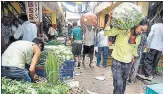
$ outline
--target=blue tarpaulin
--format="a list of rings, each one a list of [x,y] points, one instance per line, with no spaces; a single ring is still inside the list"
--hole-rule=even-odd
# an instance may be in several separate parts
[[[79,4],[78,4],[74,2],[62,2],[63,7],[66,11],[74,13],[80,13],[78,14],[83,13],[87,13],[88,12],[87,8],[88,10],[88,2],[83,2]]]

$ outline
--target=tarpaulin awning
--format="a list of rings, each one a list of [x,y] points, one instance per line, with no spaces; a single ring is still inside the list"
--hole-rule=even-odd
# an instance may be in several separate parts
[[[84,13],[88,12],[87,8],[88,10],[88,2],[62,2],[63,7],[66,11],[74,13],[80,13],[78,14],[83,13]]]

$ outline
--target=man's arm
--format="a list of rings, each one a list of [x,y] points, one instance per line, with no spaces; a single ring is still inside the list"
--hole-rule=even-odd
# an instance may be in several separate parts
[[[51,30],[49,27],[48,34],[50,34]]]
[[[155,28],[154,24],[151,28],[151,30],[147,38],[147,42],[148,48],[150,46],[154,33],[154,28]]]
[[[18,26],[18,31],[14,34],[14,38],[17,39],[18,39],[22,38],[23,34],[21,25],[19,28]]]
[[[35,67],[40,56],[40,54],[41,52],[39,47],[35,45],[33,47],[34,52],[34,56],[33,56],[31,64],[29,70],[30,75],[33,81],[35,81],[34,74],[35,76]]]
[[[7,48],[5,43],[4,38],[5,37],[1,36],[2,42],[3,47],[6,49]]]
[[[110,15],[109,13],[109,17],[108,21],[104,30],[104,35],[107,36],[115,36],[119,34],[122,30],[121,30],[117,28],[112,28],[111,30],[110,25],[112,17],[112,12]]]

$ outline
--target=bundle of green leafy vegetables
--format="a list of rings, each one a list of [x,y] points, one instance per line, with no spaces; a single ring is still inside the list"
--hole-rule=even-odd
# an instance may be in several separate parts
[[[145,17],[142,13],[140,7],[139,7],[136,5],[132,3],[126,2],[121,4],[113,10],[112,18],[113,16],[113,18],[111,22],[112,26],[120,29],[130,29],[139,24]]]
[[[56,85],[50,85],[47,83],[34,83],[19,81],[8,79],[4,77],[2,77],[2,87],[1,91],[2,89],[2,94],[68,94],[69,90],[68,86],[64,83],[59,83]]]
[[[52,40],[46,43],[48,44],[45,45],[61,45],[62,43],[60,41],[56,40]]]

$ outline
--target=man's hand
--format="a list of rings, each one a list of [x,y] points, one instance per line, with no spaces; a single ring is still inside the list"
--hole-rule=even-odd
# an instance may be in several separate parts
[[[132,65],[135,61],[135,56],[132,56]]]
[[[109,19],[112,19],[112,12],[108,13],[109,17]]]
[[[112,12],[111,12],[107,15],[109,15],[109,18],[107,22],[106,26],[109,26],[112,18]]]
[[[95,47],[95,52],[98,52],[98,47]]]
[[[112,42],[110,40],[108,43],[109,46],[112,46]]]

